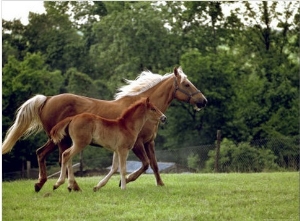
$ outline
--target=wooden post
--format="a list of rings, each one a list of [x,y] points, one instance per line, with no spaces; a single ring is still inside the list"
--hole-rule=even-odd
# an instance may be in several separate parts
[[[214,169],[217,174],[219,171],[219,160],[220,150],[221,134],[221,130],[217,130],[217,137],[216,148],[215,163]]]

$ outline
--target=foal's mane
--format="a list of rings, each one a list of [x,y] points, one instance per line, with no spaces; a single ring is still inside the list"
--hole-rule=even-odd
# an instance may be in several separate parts
[[[120,117],[118,118],[121,119],[123,118],[126,119],[128,114],[130,114],[130,113],[135,111],[138,107],[142,105],[146,107],[146,98],[143,98],[138,100],[132,104],[126,109],[124,109]]]
[[[127,84],[119,88],[117,93],[115,95],[115,100],[117,100],[126,96],[132,96],[137,95],[144,92],[153,87],[164,80],[169,78],[174,75],[172,74],[174,73],[168,73],[164,75],[155,74],[149,71],[143,71],[135,80],[131,80],[125,79],[125,80]],[[180,66],[177,70],[181,77],[181,81],[183,81],[183,79],[187,77],[183,72],[181,67]]]

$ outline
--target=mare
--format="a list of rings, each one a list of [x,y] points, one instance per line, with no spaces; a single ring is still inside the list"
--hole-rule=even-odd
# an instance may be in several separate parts
[[[118,157],[118,161],[113,164],[113,172],[116,172],[118,168],[118,164],[120,165],[121,183],[121,189],[126,189],[126,162],[129,150],[132,149],[138,135],[147,120],[154,121],[157,125],[158,121],[163,123],[166,121],[166,117],[159,109],[149,102],[149,98],[141,98],[126,109],[120,117],[114,120],[112,119],[108,119],[89,113],[84,113],[69,117],[61,121],[51,129],[50,135],[54,143],[59,143],[62,138],[68,134],[72,141],[72,146],[63,152],[62,157],[62,163],[60,176],[53,188],[55,189],[64,183],[66,174],[67,164],[72,157],[84,149],[88,145],[92,143],[99,145],[115,152]],[[71,173],[68,178],[69,182],[68,189],[73,190],[74,178]],[[100,188],[105,185],[110,177],[108,177],[106,182],[102,180],[94,187],[94,191],[96,191]]]
[[[188,80],[187,75],[183,72],[181,67],[175,68],[173,73],[163,75],[154,74],[149,71],[144,71],[138,76],[136,80],[127,80],[127,84],[120,88],[118,93],[115,96],[115,100],[102,100],[85,97],[72,94],[63,94],[52,96],[37,95],[28,100],[18,108],[16,118],[12,126],[10,127],[2,144],[2,154],[9,152],[21,137],[25,137],[40,131],[44,130],[48,136],[53,126],[65,118],[79,114],[84,112],[93,113],[109,119],[115,119],[120,116],[123,110],[141,97],[149,97],[150,101],[164,113],[170,105],[173,99],[189,103],[194,106],[197,111],[206,106],[207,100],[200,90],[199,90]],[[164,184],[160,176],[155,155],[154,140],[158,129],[157,125],[148,120],[140,132],[132,150],[141,161],[142,167],[130,174],[126,179],[126,183],[136,180],[143,172],[147,170],[150,164],[155,176],[157,185],[163,186]],[[39,177],[38,182],[34,185],[36,193],[40,190],[47,180],[46,165],[46,158],[50,153],[54,151],[57,146],[49,137],[47,142],[36,151],[39,168]],[[67,135],[58,145],[60,153],[60,161],[62,152],[71,146],[71,140]],[[73,186],[73,190],[81,190],[75,181]]]

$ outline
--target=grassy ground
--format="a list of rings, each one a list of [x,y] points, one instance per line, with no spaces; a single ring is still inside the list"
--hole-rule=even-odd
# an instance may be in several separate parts
[[[76,178],[83,192],[68,192],[66,183],[53,192],[52,187],[56,180],[51,178],[39,193],[34,192],[33,185],[35,181],[31,180],[2,183],[2,220],[30,220],[35,221],[74,220],[135,220],[151,221],[156,220],[232,220],[294,220],[299,220],[299,173],[292,173],[223,174],[161,174],[166,186],[160,187],[154,186],[154,175],[143,175],[136,181],[127,185],[127,190],[123,191],[118,188],[119,175],[113,176],[109,183],[98,192],[93,192],[92,187],[97,184],[101,177]]]

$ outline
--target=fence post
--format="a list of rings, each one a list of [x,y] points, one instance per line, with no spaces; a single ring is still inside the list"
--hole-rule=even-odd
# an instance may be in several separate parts
[[[221,130],[217,130],[217,138],[216,147],[215,162],[214,169],[217,174],[219,171],[219,160],[220,150],[221,134]]]

